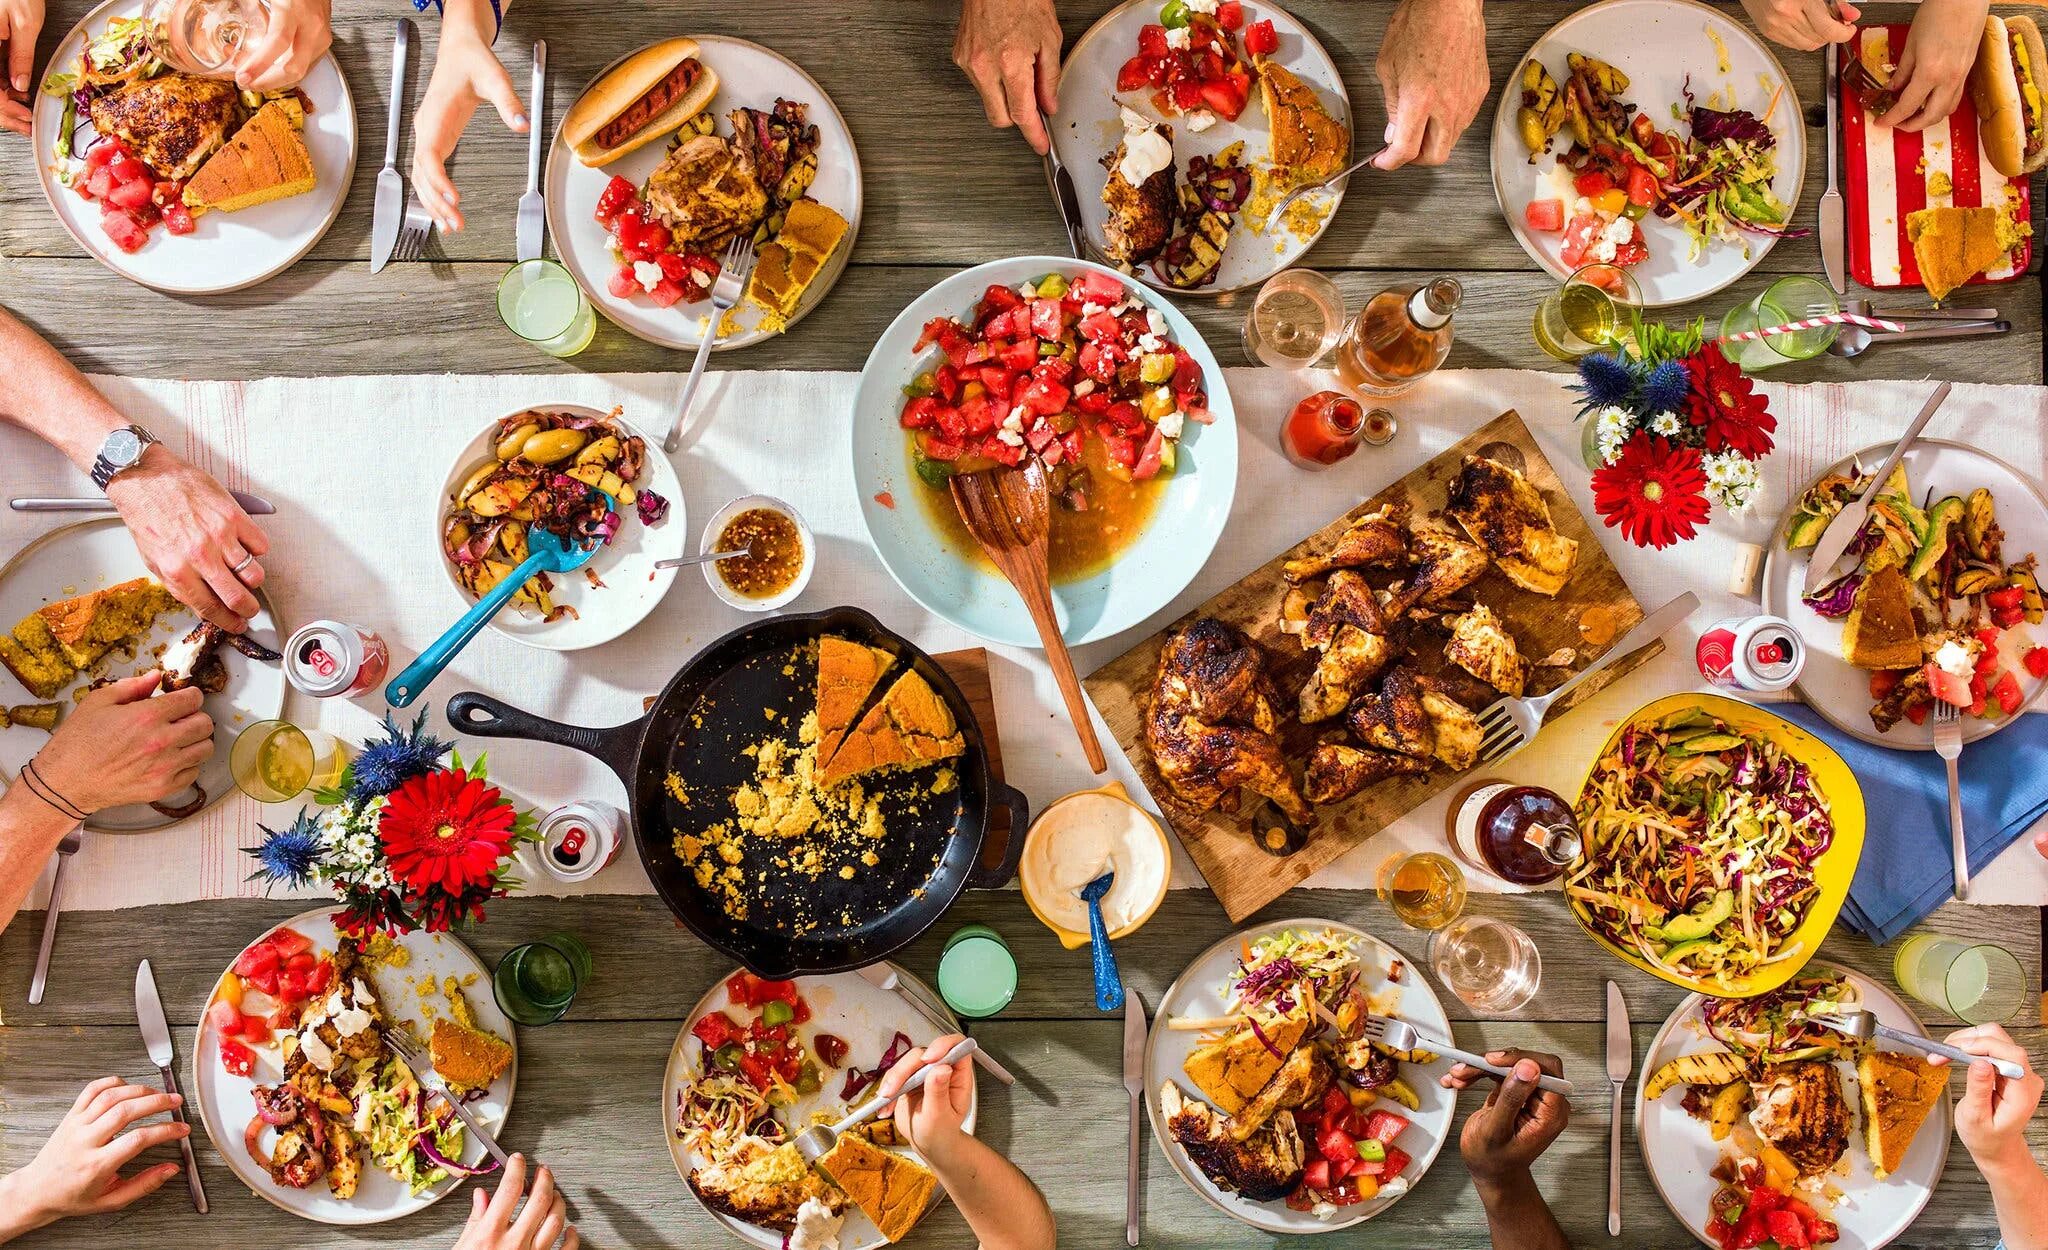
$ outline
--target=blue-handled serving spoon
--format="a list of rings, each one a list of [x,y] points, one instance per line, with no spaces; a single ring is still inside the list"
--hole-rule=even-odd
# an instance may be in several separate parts
[[[490,589],[474,606],[385,687],[385,696],[391,707],[408,707],[490,620],[510,601],[536,572],[567,573],[585,565],[603,544],[593,540],[587,544],[572,544],[550,531],[530,525],[527,534],[529,556]],[[607,512],[615,511],[614,501],[599,491]]]
[[[1124,991],[1117,962],[1112,949],[1101,908],[1101,900],[1109,890],[1114,880],[1114,872],[1110,871],[1092,880],[1080,890],[1079,895],[1088,905],[1090,922],[1091,948],[1097,1007],[1099,1011],[1109,1012],[1121,1009],[1124,1003]]]

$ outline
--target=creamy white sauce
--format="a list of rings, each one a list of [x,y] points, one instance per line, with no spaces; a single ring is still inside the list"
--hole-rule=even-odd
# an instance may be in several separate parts
[[[796,1213],[794,1226],[787,1241],[787,1250],[840,1250],[839,1235],[845,1219],[844,1214],[836,1214],[814,1197],[805,1200]]]
[[[1174,158],[1171,142],[1159,127],[1144,117],[1127,108],[1121,108],[1120,113],[1125,132],[1123,154],[1118,163],[1118,173],[1134,188],[1140,186],[1153,175],[1171,166]]]
[[[1081,888],[1108,870],[1116,876],[1102,903],[1104,923],[1111,934],[1136,922],[1157,897],[1168,872],[1167,855],[1158,833],[1141,810],[1125,800],[1107,794],[1080,794],[1059,802],[1047,812],[1027,843],[1019,872],[1023,887],[1044,916],[1063,929],[1086,934],[1089,930],[1088,906],[1078,895]]]

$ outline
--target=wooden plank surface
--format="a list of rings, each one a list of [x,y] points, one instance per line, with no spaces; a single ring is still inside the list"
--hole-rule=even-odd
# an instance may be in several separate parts
[[[937,654],[932,657],[956,683],[981,729],[984,751],[991,779],[1000,784],[1004,778],[999,727],[989,671],[989,657],[985,649],[976,647]],[[996,836],[984,840],[983,860],[991,864],[1000,864],[1006,843],[1004,836],[1010,828],[1010,813],[1005,805],[995,804],[989,814],[989,833]]]
[[[730,1244],[691,1199],[667,1162],[658,1103],[664,1061],[689,1004],[728,968],[648,897],[500,901],[468,941],[488,963],[518,942],[567,929],[591,943],[597,975],[562,1024],[520,1033],[523,1080],[504,1140],[560,1169],[589,1245],[706,1249]],[[64,917],[48,1003],[32,1010],[22,1002],[41,915],[25,914],[0,937],[0,1170],[24,1164],[84,1082],[109,1071],[144,1080],[151,1076],[132,1022],[133,961],[152,959],[182,1056],[209,986],[247,940],[306,904],[287,900],[241,900]],[[1120,1020],[1092,1011],[1087,952],[1062,950],[1014,891],[970,895],[903,959],[914,972],[930,977],[947,933],[958,923],[990,923],[1013,947],[1023,974],[1017,999],[1004,1017],[975,1026],[975,1034],[1025,1078],[1011,1091],[983,1081],[983,1136],[1016,1159],[1047,1193],[1060,1219],[1063,1246],[1097,1248],[1120,1244],[1125,1095],[1120,1084]],[[1537,1165],[1538,1180],[1576,1244],[1675,1250],[1689,1241],[1652,1190],[1632,1132],[1624,1143],[1625,1236],[1611,1242],[1602,1235],[1607,1102],[1601,1081],[1603,979],[1618,977],[1628,997],[1639,1061],[1656,1029],[1684,995],[1596,952],[1552,893],[1531,898],[1473,897],[1473,910],[1510,918],[1528,930],[1547,959],[1538,1000],[1511,1021],[1476,1022],[1450,999],[1460,1043],[1478,1048],[1520,1046],[1557,1051],[1587,1096],[1565,1135]],[[23,1247],[364,1245],[446,1250],[460,1221],[461,1197],[405,1221],[358,1233],[288,1222],[234,1181],[210,1146],[199,1145],[215,1211],[202,1222],[175,1185],[121,1216],[63,1224],[20,1241]],[[1490,1243],[1460,1159],[1448,1146],[1412,1196],[1343,1241],[1346,1245],[1479,1250]],[[1232,929],[1212,898],[1183,890],[1151,924],[1117,945],[1125,976],[1151,1006],[1194,954]],[[1215,1212],[1192,1193],[1149,1139],[1144,1148],[1146,1246],[1203,1249],[1274,1244]],[[1912,1250],[1989,1249],[1996,1241],[1988,1194],[1958,1143],[1928,1210],[1898,1245]],[[1425,945],[1368,893],[1297,890],[1258,917],[1321,916],[1361,925],[1419,960]],[[2033,909],[1947,907],[1930,923],[2012,948],[2039,976],[2039,919]],[[1890,983],[1888,952],[1837,932],[1821,954]],[[950,1206],[935,1214],[906,1244],[921,1250],[964,1250],[974,1242]],[[2048,1029],[2021,1022],[2013,1028],[2038,1065],[2048,1063]],[[2037,1117],[2028,1134],[2036,1153],[2048,1150],[2048,1118]]]
[[[1318,807],[1319,822],[1300,851],[1276,860],[1249,833],[1256,796],[1244,792],[1236,812],[1193,810],[1162,780],[1142,736],[1161,649],[1170,633],[1200,617],[1215,617],[1247,634],[1263,648],[1279,700],[1283,749],[1297,765],[1331,729],[1342,730],[1342,718],[1306,726],[1296,721],[1296,695],[1315,667],[1314,655],[1280,629],[1279,612],[1288,584],[1280,574],[1286,561],[1327,550],[1354,519],[1399,502],[1417,519],[1438,513],[1467,456],[1486,454],[1499,443],[1520,451],[1526,476],[1547,501],[1557,533],[1578,543],[1577,560],[1560,595],[1549,599],[1517,587],[1491,568],[1468,594],[1492,608],[1531,664],[1562,648],[1578,650],[1575,672],[1606,652],[1607,645],[1640,621],[1644,613],[1518,414],[1510,410],[1143,641],[1085,679],[1092,701],[1185,848],[1231,916],[1241,918],[1259,909],[1464,776],[1440,767],[1422,775],[1390,777],[1339,803]],[[1562,712],[1659,653],[1644,647],[1566,697]],[[1539,694],[1562,683],[1568,671],[1542,667],[1532,677],[1529,693]],[[1590,646],[1585,632],[1597,614],[1607,632]],[[1418,655],[1413,658],[1431,673],[1437,668]]]

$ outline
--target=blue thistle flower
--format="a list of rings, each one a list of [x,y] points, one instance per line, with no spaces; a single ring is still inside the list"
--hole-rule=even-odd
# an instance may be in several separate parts
[[[351,765],[346,798],[351,801],[361,801],[390,793],[409,780],[432,772],[453,745],[426,732],[427,711],[423,708],[409,731],[401,729],[389,711],[383,721],[385,738],[367,743]]]
[[[1629,406],[1638,386],[1637,374],[1628,361],[1614,353],[1597,353],[1581,359],[1578,366],[1580,382],[1576,388],[1585,396],[1585,407]]]
[[[1651,414],[1681,410],[1690,386],[1689,372],[1679,360],[1666,360],[1655,366],[1642,384],[1641,399],[1644,411]]]
[[[263,880],[269,885],[283,883],[293,887],[304,886],[311,881],[323,853],[323,838],[317,819],[309,810],[303,808],[292,824],[279,831],[259,825],[265,836],[262,844],[245,850],[259,865],[247,880]]]

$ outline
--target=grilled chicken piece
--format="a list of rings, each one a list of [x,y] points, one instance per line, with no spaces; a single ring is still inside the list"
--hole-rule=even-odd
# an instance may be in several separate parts
[[[1387,635],[1367,633],[1355,625],[1338,625],[1335,635],[1320,657],[1315,670],[1300,692],[1298,699],[1298,719],[1306,725],[1331,719],[1343,712],[1355,694],[1381,673],[1398,655],[1399,649]]]
[[[1271,159],[1282,175],[1283,185],[1289,188],[1327,179],[1342,167],[1349,152],[1349,131],[1325,109],[1315,91],[1277,63],[1267,59],[1258,65],[1261,96],[1269,121]]]
[[[1170,162],[1135,187],[1124,177],[1120,167],[1125,154],[1126,139],[1103,161],[1110,172],[1101,197],[1108,212],[1104,226],[1106,255],[1113,261],[1133,267],[1156,256],[1170,238],[1175,220],[1177,164]],[[1156,126],[1171,142],[1172,128],[1161,123]]]
[[[1755,1105],[1749,1120],[1759,1136],[1785,1153],[1804,1177],[1828,1172],[1840,1159],[1848,1147],[1850,1116],[1839,1075],[1831,1062],[1808,1060],[1770,1066],[1766,1078],[1751,1085]]]
[[[1471,710],[1451,697],[1440,684],[1427,677],[1417,678],[1422,688],[1422,704],[1434,736],[1434,756],[1454,771],[1463,771],[1476,762],[1483,736],[1478,720]]]
[[[86,106],[87,115],[99,135],[118,138],[162,180],[183,181],[227,142],[246,116],[239,92],[232,82],[167,73],[94,93]]]
[[[1404,563],[1408,556],[1409,542],[1405,531],[1406,505],[1397,503],[1386,505],[1356,520],[1335,541],[1329,550],[1321,555],[1288,560],[1283,564],[1282,575],[1288,582],[1299,582],[1339,568],[1390,567]]]
[[[1280,1111],[1247,1140],[1240,1142],[1231,1141],[1213,1107],[1184,1095],[1176,1084],[1168,1080],[1160,1089],[1160,1107],[1170,1134],[1202,1172],[1218,1186],[1235,1191],[1249,1201],[1270,1201],[1283,1198],[1299,1184],[1305,1167],[1304,1150],[1292,1111]]]
[[[1384,613],[1381,600],[1367,583],[1363,575],[1351,569],[1340,569],[1331,575],[1323,592],[1316,600],[1306,620],[1302,638],[1305,647],[1326,648],[1334,639],[1340,627],[1350,625],[1370,634],[1388,634],[1389,619]]]
[[[1313,827],[1315,813],[1301,795],[1273,732],[1279,727],[1260,671],[1261,655],[1249,637],[1213,618],[1201,618],[1170,636],[1162,648],[1144,728],[1145,743],[1158,770],[1177,796],[1198,811],[1211,810],[1240,786],[1270,798],[1298,827]]]
[[[1423,690],[1415,673],[1405,666],[1397,666],[1386,675],[1378,692],[1355,700],[1347,716],[1347,724],[1358,739],[1369,746],[1417,758],[1426,761],[1436,753],[1434,724],[1425,708]]]
[[[282,658],[280,654],[240,634],[230,634],[209,622],[201,622],[177,641],[165,647],[158,661],[162,676],[159,692],[168,692],[195,686],[210,694],[218,693],[226,687],[227,673],[217,650],[224,643],[232,646],[240,653],[264,662],[277,662]]]
[[[1487,570],[1489,559],[1482,547],[1466,539],[1440,517],[1434,516],[1415,521],[1410,530],[1410,553],[1417,566],[1415,573],[1405,586],[1395,593],[1385,608],[1389,616],[1397,619],[1417,607],[1441,604],[1476,581]]]
[[[701,134],[677,146],[650,176],[646,186],[646,201],[659,219],[675,230],[678,241],[712,249],[740,231],[753,229],[765,214],[769,200],[749,154],[720,137]]]
[[[1225,1136],[1232,1142],[1244,1142],[1252,1137],[1281,1111],[1300,1108],[1320,1100],[1334,1078],[1332,1068],[1317,1046],[1304,1045],[1296,1048],[1281,1067],[1239,1112],[1225,1119],[1223,1126]]]
[[[1452,619],[1452,636],[1443,649],[1445,658],[1509,696],[1519,697],[1523,694],[1529,674],[1529,664],[1520,654],[1515,640],[1486,604],[1475,604],[1471,610]]]
[[[1881,733],[1887,732],[1902,719],[1909,704],[1931,697],[1924,668],[1908,669],[1886,695],[1871,707],[1870,716],[1876,730]]]
[[[1543,496],[1519,470],[1477,455],[1465,458],[1460,474],[1449,487],[1447,513],[1487,552],[1510,580],[1523,589],[1553,597],[1562,589],[1576,561],[1578,542],[1558,534]]]
[[[335,1197],[344,1200],[352,1198],[359,1187],[363,1172],[363,1143],[356,1135],[347,1118],[320,1111],[313,1113],[322,1116],[325,1127],[324,1159],[328,1184]]]
[[[1397,775],[1414,775],[1427,772],[1431,766],[1430,759],[1375,750],[1365,750],[1339,743],[1323,743],[1314,748],[1306,765],[1304,790],[1311,803],[1328,804],[1345,800],[1383,779]]]

